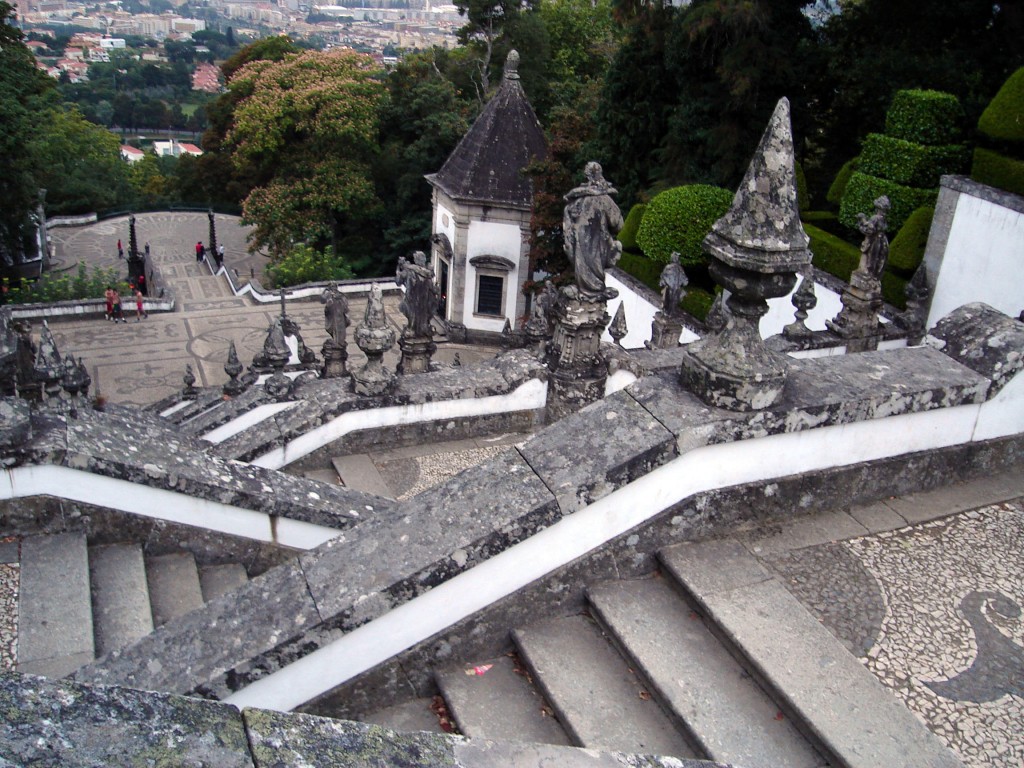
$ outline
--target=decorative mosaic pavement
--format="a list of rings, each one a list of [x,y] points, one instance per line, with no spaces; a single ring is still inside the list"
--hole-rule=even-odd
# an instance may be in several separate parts
[[[809,547],[769,558],[768,563],[784,578],[791,591],[933,730],[953,748],[969,766],[1024,766],[1024,622],[1020,613],[1024,600],[1024,505],[1020,500],[986,507],[932,522],[832,544]]]

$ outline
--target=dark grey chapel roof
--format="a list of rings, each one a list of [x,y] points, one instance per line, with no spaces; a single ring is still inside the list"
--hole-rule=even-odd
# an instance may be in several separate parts
[[[500,87],[448,158],[439,172],[426,176],[428,181],[454,199],[475,202],[529,208],[532,204],[532,181],[521,172],[533,159],[547,157],[547,147],[542,128],[520,84],[517,68],[519,57],[513,50],[509,55]]]

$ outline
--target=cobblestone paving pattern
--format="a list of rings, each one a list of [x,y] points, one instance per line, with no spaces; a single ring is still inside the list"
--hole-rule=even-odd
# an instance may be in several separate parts
[[[18,601],[20,574],[20,566],[16,564],[0,564],[0,670],[15,671],[16,656],[18,612]]]
[[[769,560],[791,589],[868,667],[971,766],[1024,766],[1024,621],[1020,618],[1024,597],[1024,505],[1019,501],[989,506],[938,521],[822,546],[811,547]]]

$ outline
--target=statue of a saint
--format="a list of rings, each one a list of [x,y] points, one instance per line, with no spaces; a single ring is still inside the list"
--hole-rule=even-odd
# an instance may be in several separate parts
[[[425,253],[416,250],[413,254],[413,263],[409,263],[403,256],[399,258],[396,274],[396,282],[405,288],[405,294],[399,307],[408,320],[408,334],[418,337],[428,337],[432,336],[431,321],[437,309],[440,293],[434,279],[433,269],[427,266]]]
[[[886,217],[890,206],[889,198],[884,195],[874,201],[875,211],[873,215],[869,217],[862,213],[858,214],[858,230],[865,235],[861,245],[861,259],[858,269],[879,281],[888,259],[889,243],[886,235],[887,223]]]
[[[344,348],[346,342],[345,337],[349,321],[347,300],[335,282],[331,282],[321,295],[321,302],[324,303],[325,329],[333,340]]]
[[[526,330],[538,336],[550,335],[553,324],[553,314],[558,298],[558,292],[550,280],[545,280],[542,290],[534,296],[529,318],[526,325]]]
[[[602,300],[614,297],[618,293],[605,287],[605,269],[617,263],[623,246],[614,238],[623,225],[623,217],[612,197],[617,191],[604,179],[601,165],[592,161],[585,166],[585,183],[569,192],[565,197],[567,203],[563,219],[564,250],[574,267],[577,293],[581,299]]]
[[[667,315],[674,316],[679,312],[679,303],[683,294],[683,288],[688,285],[688,279],[683,268],[679,263],[680,254],[674,251],[670,257],[670,261],[663,270],[660,277],[659,285],[663,290],[663,310]]]

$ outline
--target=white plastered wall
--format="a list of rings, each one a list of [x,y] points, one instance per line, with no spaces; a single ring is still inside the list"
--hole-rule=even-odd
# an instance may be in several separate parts
[[[523,279],[520,273],[522,246],[522,235],[519,225],[481,221],[471,221],[469,225],[467,247],[466,285],[463,308],[466,328],[501,333],[506,319],[510,319],[515,327],[515,315],[518,296]],[[509,260],[516,266],[510,271],[502,274],[504,278],[504,317],[488,317],[475,314],[477,291],[477,270],[470,262],[474,257],[487,255],[499,256]]]

